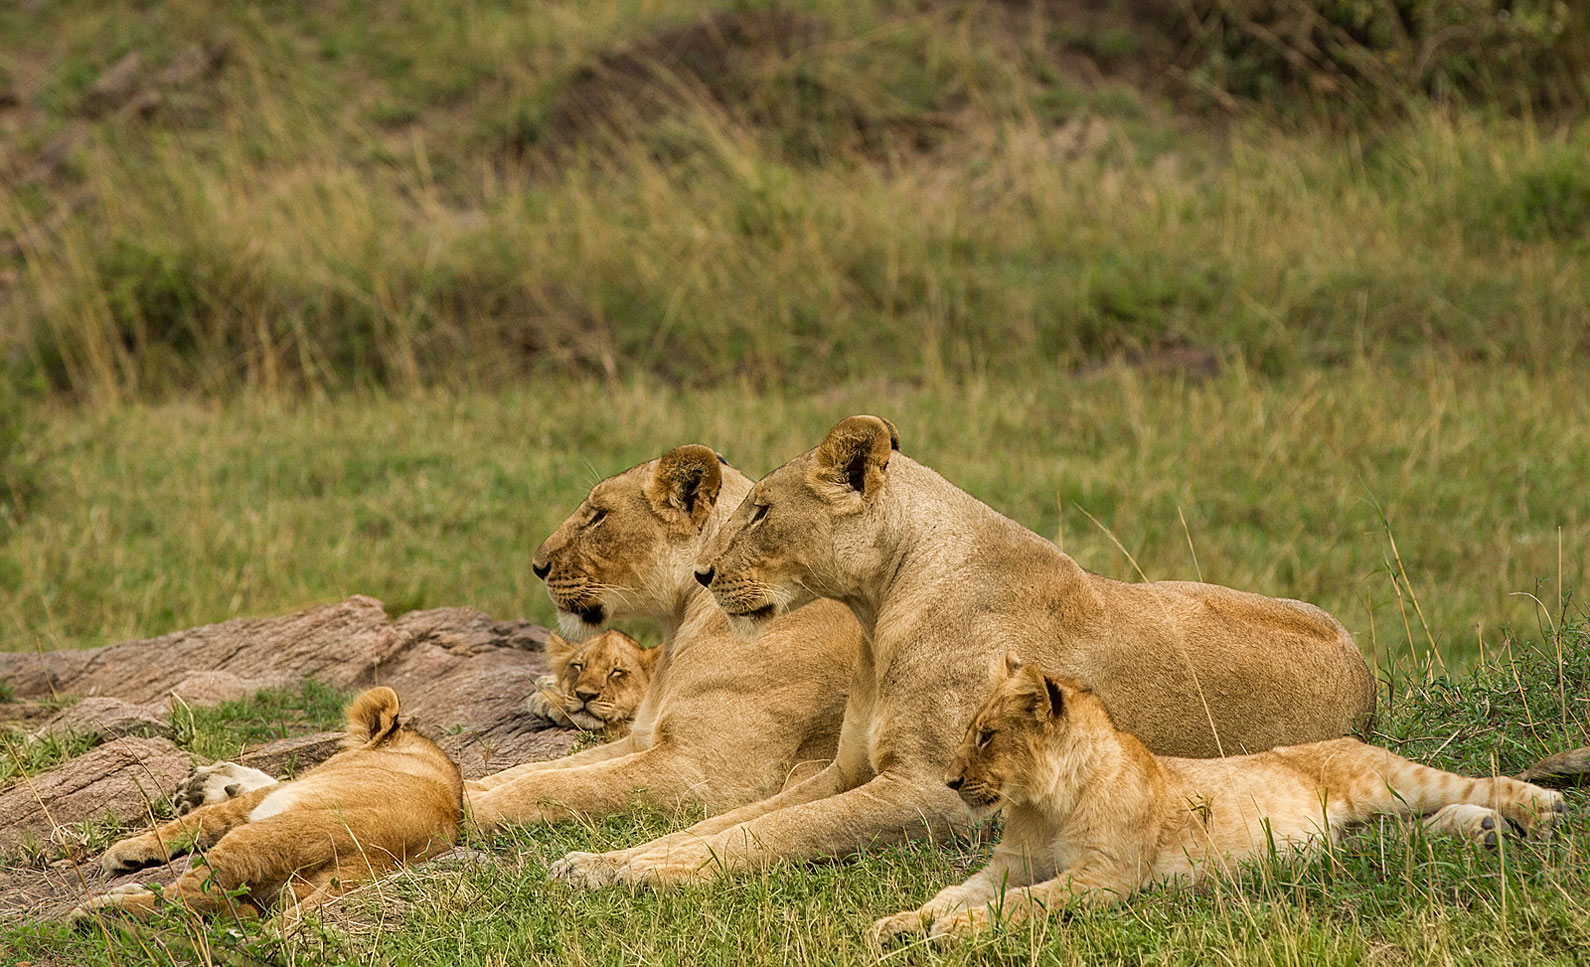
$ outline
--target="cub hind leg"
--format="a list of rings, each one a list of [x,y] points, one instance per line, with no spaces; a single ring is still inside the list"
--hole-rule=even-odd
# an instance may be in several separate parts
[[[1485,841],[1490,833],[1501,831],[1495,817],[1505,819],[1508,825],[1524,836],[1546,835],[1565,810],[1562,793],[1509,777],[1465,777],[1415,763],[1385,750],[1364,746],[1360,761],[1368,767],[1358,781],[1347,784],[1351,790],[1349,800],[1359,822],[1377,813],[1424,817],[1427,828],[1461,834]]]

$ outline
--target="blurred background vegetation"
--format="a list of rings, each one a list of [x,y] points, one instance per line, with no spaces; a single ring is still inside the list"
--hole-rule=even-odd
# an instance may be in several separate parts
[[[261,0],[23,0],[0,9],[0,648],[75,647],[360,591],[402,607],[457,603],[546,618],[545,596],[525,572],[529,552],[595,479],[675,444],[700,438],[757,474],[813,443],[828,424],[854,410],[882,411],[900,423],[908,450],[1106,574],[1204,578],[1315,601],[1340,614],[1370,652],[1462,661],[1510,624],[1551,624],[1571,609],[1590,534],[1590,426],[1580,385],[1589,347],[1590,7],[1556,0],[807,0],[702,4],[670,0]]]

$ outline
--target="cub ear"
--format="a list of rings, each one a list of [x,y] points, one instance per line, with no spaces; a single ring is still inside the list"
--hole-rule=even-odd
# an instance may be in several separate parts
[[[1020,671],[1023,665],[1020,659],[1014,651],[1006,651],[1003,658],[1003,673],[1006,678]]]
[[[355,698],[346,709],[346,723],[347,741],[354,745],[363,745],[380,741],[395,732],[399,723],[399,700],[395,692],[387,686],[378,686],[367,690]]]
[[[1062,686],[1054,679],[1047,675],[1042,675],[1048,706],[1048,713],[1047,717],[1051,720],[1058,720],[1065,714],[1065,701]]]
[[[643,667],[650,671],[654,671],[663,651],[660,646],[648,647],[637,646],[638,650],[637,655],[638,660]]]
[[[643,487],[643,492],[656,512],[665,518],[677,518],[681,515],[699,528],[715,505],[721,486],[722,478],[718,455],[708,447],[693,444],[674,448],[661,456],[651,477]]]
[[[899,449],[899,436],[893,424],[883,418],[867,415],[857,415],[843,420],[830,431],[817,449],[814,473],[820,483],[871,499],[882,485],[891,454]]]
[[[555,672],[560,672],[568,663],[579,649],[579,645],[569,642],[556,633],[551,633],[545,649],[550,665]]]

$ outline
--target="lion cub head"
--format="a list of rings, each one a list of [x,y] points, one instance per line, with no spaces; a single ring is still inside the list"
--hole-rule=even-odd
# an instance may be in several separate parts
[[[554,679],[552,694],[546,694],[547,700],[557,704],[568,719],[580,728],[594,731],[625,732],[652,682],[661,649],[643,647],[633,638],[615,629],[600,633],[583,643],[570,643],[554,634],[546,647]]]
[[[762,622],[822,596],[842,596],[848,588],[832,583],[833,577],[866,569],[877,555],[879,529],[888,523],[872,512],[885,485],[889,459],[899,448],[899,437],[892,424],[876,416],[853,416],[836,425],[818,447],[780,467],[758,481],[719,532],[695,576],[708,587],[742,633],[753,634]]]
[[[1099,700],[1076,681],[1047,673],[1008,654],[999,665],[994,691],[974,716],[944,780],[975,812],[989,812],[1006,803],[1053,798],[1075,784],[1070,781],[1092,762],[1101,744],[1116,733]]]
[[[736,502],[751,484],[708,446],[687,445],[599,482],[560,527],[539,546],[532,559],[532,571],[545,582],[557,610],[559,628],[567,638],[578,642],[615,618],[662,618],[675,612],[684,596],[698,591],[691,572],[703,545],[712,535],[711,518],[721,494]]]

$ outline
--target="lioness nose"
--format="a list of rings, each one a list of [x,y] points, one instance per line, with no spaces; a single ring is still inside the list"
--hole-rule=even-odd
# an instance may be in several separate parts
[[[537,578],[544,580],[550,572],[550,564],[538,564],[533,561],[531,569]]]
[[[698,568],[695,572],[695,577],[699,584],[704,587],[709,587],[715,576],[715,568],[708,567],[704,569]]]
[[[957,776],[946,779],[946,785],[952,790],[959,791],[962,787],[964,783],[964,778],[960,776]]]
[[[589,689],[584,689],[576,688],[575,695],[583,701],[588,702],[596,697],[600,694],[599,690]]]

